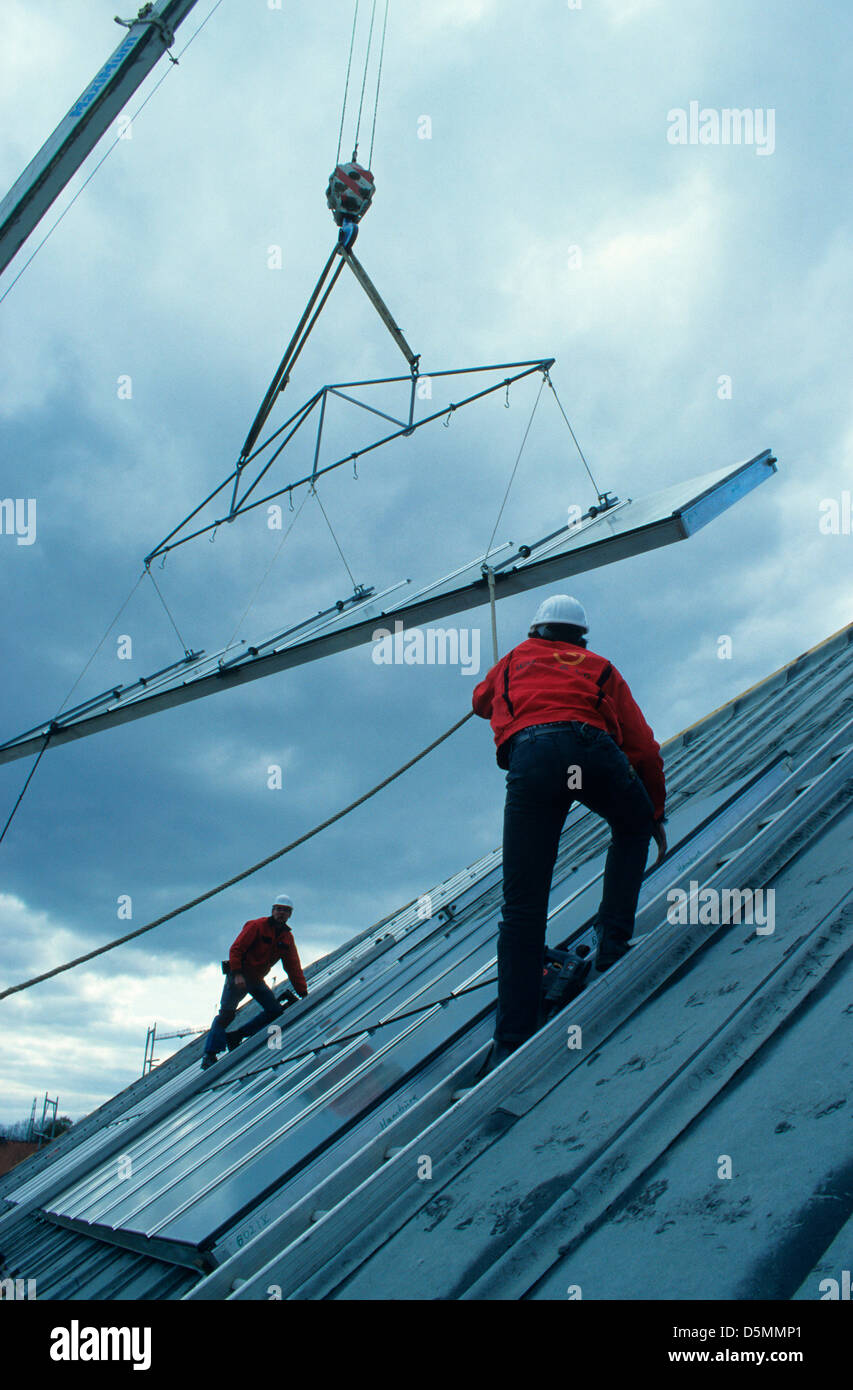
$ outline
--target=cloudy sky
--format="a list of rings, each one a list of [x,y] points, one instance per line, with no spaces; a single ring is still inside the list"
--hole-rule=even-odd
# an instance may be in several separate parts
[[[773,448],[780,472],[692,540],[571,581],[591,617],[591,645],[620,667],[661,742],[851,620],[850,184],[848,167],[853,11],[839,0],[573,0],[392,0],[373,161],[377,192],[357,249],[427,371],[554,355],[553,380],[601,488],[632,498]],[[350,0],[316,6],[223,0],[19,279],[23,264],[119,132],[105,137],[0,281],[0,498],[37,500],[35,541],[0,533],[3,594],[2,739],[58,711],[108,629],[74,694],[75,701],[178,660],[183,649],[147,577],[111,629],[149,550],[227,474],[336,234],[323,194],[335,158],[352,15]],[[459,718],[469,706],[473,677],[453,667],[377,666],[368,646],[47,752],[0,848],[0,986],[20,981],[148,921],[272,852],[368,789]],[[147,1027],[169,1032],[208,1024],[222,984],[218,963],[242,924],[286,890],[297,903],[292,925],[306,964],[498,844],[504,791],[488,728],[476,720],[390,789],[283,861],[148,936],[0,1004],[0,1123],[28,1115],[33,1096],[58,1096],[60,1110],[77,1118],[140,1074]],[[539,388],[535,378],[453,417],[329,477],[319,492],[357,582],[429,581],[484,552]],[[155,575],[187,645],[210,650],[287,627],[351,592],[351,582],[313,498],[282,549],[262,509],[176,552]],[[7,0],[0,16],[0,191],[9,187],[119,42],[114,0],[51,7]],[[550,393],[543,393],[497,535],[518,542],[552,531],[595,496]],[[323,383],[397,374],[405,365],[366,299],[348,275],[338,285],[288,387],[293,409]],[[539,594],[499,605],[501,651],[522,639]],[[31,763],[0,766],[0,818],[5,823]],[[726,108],[754,113],[752,143],[724,141]],[[339,415],[329,445],[364,438],[364,420]],[[199,0],[172,50],[179,55],[214,5]],[[458,621],[481,630],[484,670],[490,648],[488,612],[478,608]],[[167,69],[163,59],[125,110],[132,117]],[[304,444],[274,477],[300,477],[310,456]],[[362,4],[355,69],[360,77],[369,7]],[[119,660],[119,637],[132,638],[132,660]],[[269,766],[282,768],[282,788],[269,787]]]

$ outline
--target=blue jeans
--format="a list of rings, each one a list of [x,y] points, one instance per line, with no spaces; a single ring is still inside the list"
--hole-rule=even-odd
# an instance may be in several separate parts
[[[205,1043],[204,1051],[205,1055],[216,1054],[226,1049],[227,1044],[225,1030],[235,1017],[239,1001],[248,993],[260,1004],[264,1012],[263,1017],[239,1030],[243,1037],[251,1036],[266,1024],[278,1018],[283,1009],[272,990],[261,979],[242,972],[246,982],[245,986],[238,986],[235,982],[235,976],[233,972],[228,974],[222,993],[219,1012],[213,1021]]]
[[[538,1023],[549,895],[561,830],[574,799],[608,821],[612,836],[606,857],[602,898],[595,923],[599,942],[596,966],[606,969],[628,950],[654,821],[653,806],[643,783],[613,739],[605,732],[585,723],[573,722],[523,729],[510,740],[503,836],[503,911],[498,940],[498,1004],[494,1039],[513,1048],[533,1034]]]

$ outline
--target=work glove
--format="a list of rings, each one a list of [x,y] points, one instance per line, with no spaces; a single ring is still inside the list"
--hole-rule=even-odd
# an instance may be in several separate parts
[[[666,854],[667,850],[667,841],[666,834],[662,821],[654,823],[653,835],[658,848],[658,854],[655,863],[655,867],[659,864]]]

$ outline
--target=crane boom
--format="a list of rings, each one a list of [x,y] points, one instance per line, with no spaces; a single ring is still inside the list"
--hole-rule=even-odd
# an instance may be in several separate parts
[[[120,111],[173,41],[174,31],[194,6],[197,0],[161,0],[143,7],[124,38],[39,151],[0,204],[0,274],[5,269]]]

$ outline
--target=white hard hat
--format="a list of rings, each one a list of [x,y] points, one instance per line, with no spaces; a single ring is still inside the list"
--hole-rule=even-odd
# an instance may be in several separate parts
[[[586,614],[580,602],[569,595],[552,595],[542,602],[536,612],[530,626],[529,635],[538,627],[551,624],[564,624],[579,628],[584,632],[589,631]]]
[[[273,906],[279,905],[293,909],[293,901],[287,894],[279,894],[274,901]]]

